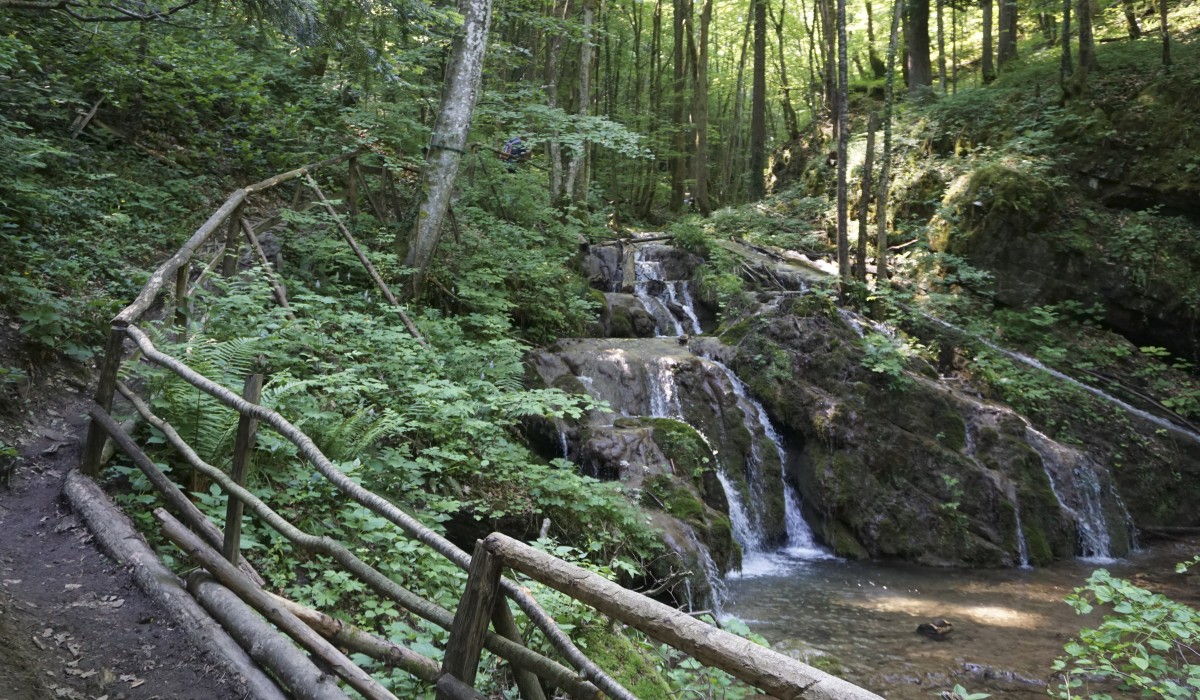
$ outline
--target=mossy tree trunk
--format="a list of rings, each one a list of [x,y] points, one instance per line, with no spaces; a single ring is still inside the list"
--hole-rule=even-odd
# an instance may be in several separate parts
[[[983,0],[980,4],[982,12],[982,52],[981,75],[982,82],[987,83],[991,82],[995,76],[993,45],[993,0]],[[1071,0],[1063,0],[1068,3]]]
[[[920,95],[932,86],[932,67],[930,57],[929,18],[929,0],[912,0],[907,4],[908,10],[907,16],[908,80],[909,94],[915,96]]]

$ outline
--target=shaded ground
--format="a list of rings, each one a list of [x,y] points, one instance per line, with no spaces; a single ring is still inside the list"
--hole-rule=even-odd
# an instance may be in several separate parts
[[[143,594],[124,568],[99,552],[88,531],[60,499],[63,476],[77,463],[87,421],[83,416],[89,390],[85,380],[62,365],[28,366],[21,348],[21,340],[7,319],[0,318],[0,365],[21,367],[29,377],[19,384],[0,385],[0,440],[20,450],[8,486],[0,480],[0,700],[36,700],[56,698],[100,700],[205,699],[238,697],[235,682],[197,650],[157,605]]]

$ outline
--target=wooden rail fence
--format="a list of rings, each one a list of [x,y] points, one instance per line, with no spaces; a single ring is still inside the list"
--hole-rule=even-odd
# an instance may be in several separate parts
[[[335,224],[389,304],[396,307],[408,330],[419,343],[425,341],[311,175],[346,163],[345,200],[352,213],[362,197],[376,217],[385,220],[400,211],[391,171],[359,163],[367,154],[359,150],[293,170],[235,191],[150,278],[132,303],[114,317],[103,357],[80,469],[88,477],[100,474],[104,444],[111,439],[147,477],[176,516],[160,508],[154,514],[165,535],[217,581],[332,669],[347,685],[367,698],[392,699],[393,695],[346,657],[339,647],[367,654],[430,684],[440,700],[482,699],[473,686],[483,648],[510,663],[522,698],[545,700],[546,687],[580,700],[603,697],[631,700],[636,697],[584,655],[524,586],[501,573],[506,567],[540,582],[693,657],[705,665],[725,671],[773,697],[866,700],[879,696],[788,657],[754,644],[499,533],[478,542],[470,555],[378,494],[365,489],[342,473],[303,432],[280,414],[258,403],[263,376],[248,376],[240,394],[216,383],[157,348],[139,324],[169,281],[174,280],[174,326],[186,330],[190,296],[219,265],[224,276],[236,274],[242,239],[264,270],[276,302],[290,313],[285,289],[272,272],[257,235],[282,221],[275,215],[253,225],[242,213],[250,197],[292,181],[299,181],[292,207],[298,206],[306,186]],[[301,531],[245,487],[250,452],[259,427],[267,427],[292,442],[305,460],[344,494],[468,572],[465,590],[455,613],[421,597],[370,566],[336,540]],[[327,555],[379,595],[450,633],[442,663],[263,590],[261,578],[241,554],[240,529],[244,509],[302,550]],[[135,359],[162,367],[239,414],[231,474],[206,463],[171,425],[153,413],[148,403],[117,378],[130,341]],[[110,415],[117,392],[147,422],[164,435],[167,442],[192,469],[220,487],[228,499],[224,529],[215,526],[157,466]],[[526,647],[507,601],[514,602],[567,664]],[[294,680],[294,696],[328,698],[341,692],[310,681]],[[191,589],[199,597],[222,598],[211,578],[194,576]],[[193,279],[192,259],[205,248],[216,249],[211,260]],[[298,663],[281,661],[272,670],[283,679]],[[373,194],[366,174],[377,178],[380,186]],[[210,602],[227,609],[228,602]],[[306,678],[299,670],[291,678]]]

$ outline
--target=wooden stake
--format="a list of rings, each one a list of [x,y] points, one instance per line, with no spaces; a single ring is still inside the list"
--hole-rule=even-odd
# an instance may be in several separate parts
[[[94,396],[95,403],[106,413],[110,412],[116,385],[118,371],[123,357],[123,344],[127,331],[125,324],[114,322],[110,329],[110,333],[100,369],[97,390]],[[94,478],[100,474],[101,456],[106,438],[105,431],[93,421],[89,426],[86,440],[81,459],[80,471],[85,475]]]
[[[501,560],[486,550],[481,539],[476,544],[470,566],[465,590],[455,615],[443,662],[442,671],[470,686],[474,683],[484,639],[494,610],[501,576]],[[437,700],[449,700],[448,696],[439,691]]]
[[[245,486],[258,420],[243,414],[239,418],[231,474],[234,481],[240,486]],[[236,562],[239,554],[243,503],[231,493],[227,498],[227,507],[223,555],[231,562]],[[263,374],[252,374],[246,378],[242,397],[248,402],[257,404],[261,396],[263,381]]]
[[[291,320],[295,320],[295,316],[290,310],[286,295],[286,291],[274,273],[273,269],[262,248],[253,226],[244,218],[240,218],[239,221],[246,239],[258,257],[261,266],[278,304],[287,311],[287,317]]]
[[[387,223],[387,211],[379,205],[371,191],[368,183],[365,178],[361,169],[355,165],[354,170],[356,176],[360,182],[370,207],[378,220],[382,223]]]
[[[175,304],[176,309],[174,321],[175,327],[180,330],[180,339],[186,335],[188,302],[189,298],[188,291],[188,285],[190,273],[190,263],[185,263],[176,271]]]
[[[242,208],[240,204],[227,221],[227,228],[225,248],[225,255],[222,267],[222,276],[226,278],[232,277],[236,271],[240,246],[238,233],[239,229],[239,220]]]
[[[357,159],[356,157],[351,157],[348,163],[347,179],[346,202],[349,212],[352,217],[358,215],[357,196],[357,180],[355,171]]]

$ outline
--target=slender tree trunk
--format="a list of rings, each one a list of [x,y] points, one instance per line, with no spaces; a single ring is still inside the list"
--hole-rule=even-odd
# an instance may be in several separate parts
[[[466,143],[472,115],[479,93],[492,9],[492,0],[462,0],[458,9],[464,16],[463,31],[454,39],[450,66],[446,74],[439,113],[434,127],[422,177],[422,183],[426,196],[419,208],[405,261],[405,265],[414,269],[413,282],[414,297],[422,293],[447,210]]]
[[[874,78],[883,78],[886,74],[886,66],[883,60],[880,58],[876,49],[876,40],[873,22],[873,9],[871,0],[865,0],[865,9],[867,17],[868,49],[868,59],[871,69]]]
[[[559,75],[559,59],[562,43],[562,32],[551,32],[548,39],[545,69],[545,82],[548,107],[553,108],[558,107]],[[556,133],[546,143],[547,155],[549,164],[548,175],[550,200],[556,204],[560,203],[564,195],[564,176],[561,144]],[[564,21],[570,12],[571,0],[556,0],[556,4],[551,8],[554,18]]]
[[[754,41],[753,52],[750,139],[749,188],[748,195],[751,200],[761,199],[765,194],[766,139],[765,120],[766,103],[765,98],[766,87],[765,78],[766,26],[766,0],[753,0]]]
[[[1173,62],[1171,56],[1167,0],[1160,0],[1159,12],[1161,19],[1162,55],[1162,66],[1171,66]]]
[[[885,108],[883,120],[884,138],[876,215],[877,227],[877,281],[881,282],[889,277],[887,260],[888,242],[887,211],[890,182],[890,173],[892,142],[892,122],[894,99],[895,68],[900,17],[904,11],[904,0],[895,0],[888,50],[887,67],[887,76],[885,84]]]
[[[1082,91],[1086,85],[1087,78],[1090,72],[1098,68],[1098,64],[1095,55],[1095,47],[1093,31],[1092,10],[1090,0],[1079,0],[1078,9],[1079,39],[1079,67],[1076,77],[1078,90]]]
[[[781,0],[779,12],[777,16],[768,5],[776,38],[779,69],[781,96],[781,104],[786,132],[790,141],[794,141],[799,138],[798,119],[792,104],[791,89],[789,84],[785,54],[784,25],[784,20],[786,13],[786,0]]]
[[[849,129],[848,124],[848,58],[846,16],[846,0],[837,0],[838,86],[838,112],[837,213],[837,238],[839,269],[839,281],[844,291],[851,278],[851,267],[848,237],[848,194],[847,190]]]
[[[830,0],[818,0],[821,21],[820,26],[823,50],[822,55],[824,94],[824,103],[828,111],[835,139],[840,122],[837,115],[837,111],[836,46],[836,31],[834,13],[830,8]]]
[[[582,12],[582,37],[580,49],[580,61],[578,77],[578,116],[585,118],[590,115],[591,93],[591,78],[594,55],[594,0],[584,0]],[[565,196],[573,201],[585,203],[587,198],[586,171],[587,166],[588,144],[585,140],[578,152],[571,153],[564,189]]]
[[[1018,5],[1017,0],[1000,0],[997,58],[997,67],[1001,69],[1009,61],[1017,57],[1017,33]]]
[[[959,22],[958,5],[951,3],[952,30],[951,39],[952,49],[951,68],[952,72],[951,81],[951,90],[952,94],[956,94],[959,68],[958,61],[958,38]]]
[[[983,0],[980,4],[982,11],[982,50],[981,79],[983,83],[990,83],[995,77],[993,42],[993,0]],[[1063,0],[1068,3],[1071,0]]]
[[[866,282],[866,262],[867,240],[870,236],[869,221],[869,207],[871,196],[875,134],[878,127],[878,115],[872,111],[868,120],[866,150],[862,169],[861,192],[859,204],[858,220],[859,224],[857,240],[856,261],[856,277],[862,282]]]
[[[693,111],[695,123],[695,150],[693,158],[695,187],[694,198],[698,210],[706,216],[712,209],[709,199],[708,182],[708,149],[707,136],[709,113],[708,79],[709,45],[709,33],[713,11],[713,0],[704,0],[701,11],[698,44],[698,58],[696,68],[696,80]]]
[[[1122,0],[1122,6],[1128,29],[1129,37],[1134,40],[1139,39],[1142,35],[1142,31],[1133,4],[1133,0]]]
[[[908,19],[907,30],[909,93],[913,96],[920,96],[932,86],[932,70],[929,46],[929,0],[909,0],[907,15]]]
[[[1068,80],[1073,73],[1073,64],[1071,48],[1071,12],[1072,0],[1063,0],[1062,11],[1062,27],[1060,73],[1060,83],[1065,97],[1069,92]]]
[[[944,0],[936,0],[936,12],[938,55],[939,84],[942,95],[947,95],[947,70],[945,46],[944,17]]]
[[[685,125],[686,71],[684,47],[685,41],[685,16],[687,12],[687,0],[674,0],[673,13],[673,34],[674,40],[672,52],[673,69],[671,126],[672,130],[671,193],[669,208],[672,212],[680,212],[683,206],[687,168],[686,154],[687,146]]]
[[[735,154],[741,152],[745,103],[745,71],[747,56],[751,48],[751,38],[754,14],[753,1],[748,9],[744,26],[742,44],[736,74],[736,86],[733,96],[734,101],[732,118],[725,130],[731,135],[726,141],[725,153],[721,170],[723,177],[722,198],[727,201],[737,199],[740,194],[740,188],[735,180],[735,173],[741,173],[740,168],[734,166]]]

